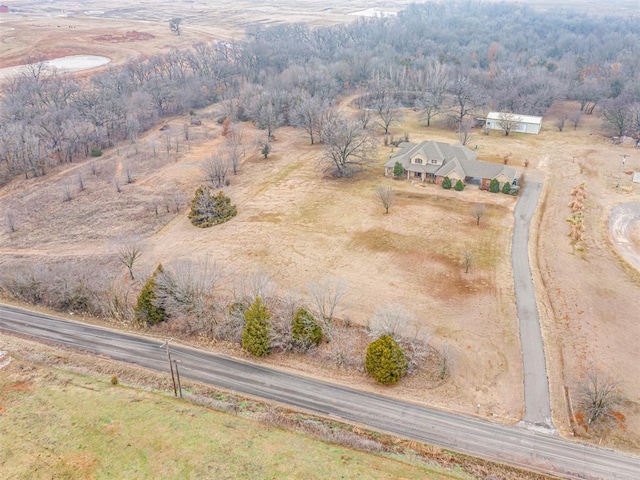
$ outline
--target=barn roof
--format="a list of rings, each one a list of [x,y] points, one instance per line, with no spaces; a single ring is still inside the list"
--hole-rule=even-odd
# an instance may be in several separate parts
[[[541,125],[542,121],[542,117],[536,116],[524,115],[512,113],[504,112],[491,112],[486,116],[487,120],[491,120],[500,121],[505,115],[514,119],[522,123]]]

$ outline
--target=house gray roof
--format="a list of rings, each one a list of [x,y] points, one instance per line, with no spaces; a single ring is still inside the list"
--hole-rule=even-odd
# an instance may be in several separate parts
[[[406,171],[421,173],[429,173],[439,176],[447,176],[455,172],[462,178],[468,177],[493,179],[502,174],[510,181],[514,180],[517,172],[513,168],[503,165],[486,162],[477,161],[475,152],[462,145],[453,145],[442,142],[425,141],[418,144],[407,142],[399,144],[399,149],[383,166],[393,168],[396,162],[400,162]],[[418,154],[427,161],[423,164],[413,164],[409,161]],[[430,162],[436,160],[436,165]]]

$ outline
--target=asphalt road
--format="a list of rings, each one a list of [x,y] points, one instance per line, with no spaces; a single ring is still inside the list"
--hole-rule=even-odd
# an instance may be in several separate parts
[[[519,198],[514,211],[515,220],[512,244],[512,260],[516,300],[523,360],[525,413],[522,422],[526,425],[532,425],[552,430],[552,432],[554,428],[551,416],[549,386],[546,368],[546,364],[535,294],[529,260],[528,250],[530,223],[536,208],[542,188],[542,184],[535,182],[527,182]]]
[[[630,238],[634,230],[640,222],[640,202],[632,202],[618,205],[611,209],[609,220],[609,230],[613,245],[616,249],[631,265],[640,271],[640,253]]]
[[[285,373],[185,346],[171,345],[172,358],[181,360],[180,373],[182,377],[232,390],[238,393],[270,400],[293,407],[358,424],[462,452],[543,472],[560,474],[569,478],[637,480],[640,472],[640,458],[613,451],[566,441],[557,436],[529,429],[497,425],[474,418],[453,414],[304,377]],[[168,371],[166,353],[160,340],[61,319],[6,306],[0,306],[0,332],[19,334],[36,339],[65,345],[158,371]]]

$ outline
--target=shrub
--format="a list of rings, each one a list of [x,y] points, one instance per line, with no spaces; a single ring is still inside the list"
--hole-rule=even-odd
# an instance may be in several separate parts
[[[399,178],[400,177],[405,173],[405,169],[404,168],[400,162],[395,162],[394,168],[393,171],[393,175],[395,178]]]
[[[268,355],[271,349],[269,340],[270,316],[262,302],[261,298],[257,296],[252,304],[244,313],[245,325],[242,334],[242,346],[250,353],[255,356],[260,357]]]
[[[511,185],[509,182],[505,182],[501,190],[503,194],[509,194],[511,190]]]
[[[117,376],[113,374],[110,381],[112,385],[118,385],[119,382]]]
[[[102,156],[103,152],[102,151],[99,147],[93,147],[91,151],[91,156],[94,157],[98,157]]]
[[[261,150],[261,154],[263,155],[264,159],[267,159],[269,154],[271,153],[271,147],[269,143],[268,142],[264,144]]]
[[[465,186],[461,180],[457,180],[457,181],[454,188],[456,191],[460,191],[464,190]]]
[[[489,191],[492,193],[498,193],[500,190],[500,185],[498,180],[496,179],[492,179],[489,186]]]
[[[196,190],[195,195],[191,203],[191,210],[188,216],[194,226],[204,228],[223,223],[229,220],[237,214],[237,210],[235,205],[231,205],[230,199],[220,190],[217,195],[212,195],[207,187],[201,186]]]
[[[293,319],[292,324],[292,338],[295,346],[301,349],[308,349],[319,344],[322,339],[322,328],[316,319],[304,308],[300,308]]]
[[[444,177],[443,181],[442,182],[442,188],[445,189],[450,189],[452,185],[451,180],[450,181],[449,177]]]
[[[369,345],[366,352],[365,367],[366,371],[378,382],[384,384],[393,384],[398,382],[402,376],[406,375],[407,367],[407,360],[404,352],[395,340],[389,335],[384,334]]]
[[[136,306],[134,310],[136,318],[141,322],[153,325],[160,323],[168,318],[166,311],[157,301],[157,295],[156,290],[157,286],[156,279],[158,275],[164,271],[162,265],[163,264],[159,264],[156,269],[143,287],[138,297]]]

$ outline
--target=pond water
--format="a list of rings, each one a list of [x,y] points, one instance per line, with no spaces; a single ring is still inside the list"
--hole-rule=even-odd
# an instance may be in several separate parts
[[[111,61],[109,57],[90,55],[71,55],[50,60],[43,62],[46,67],[53,68],[66,72],[76,72],[94,68],[105,65]],[[10,77],[19,74],[25,65],[16,66],[0,69],[0,78]]]

